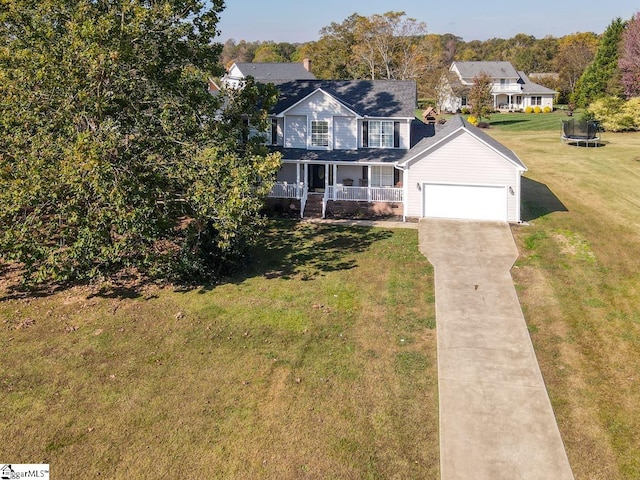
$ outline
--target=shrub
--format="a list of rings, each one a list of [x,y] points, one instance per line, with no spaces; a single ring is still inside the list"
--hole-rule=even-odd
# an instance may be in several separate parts
[[[468,115],[470,113],[470,109],[466,106],[461,108],[461,113],[465,115]]]
[[[478,118],[472,115],[467,118],[467,120],[468,122],[473,125],[476,126],[478,125]]]
[[[529,106],[528,105],[525,109],[525,113],[533,113],[533,107]]]
[[[587,112],[590,117],[599,121],[601,126],[604,130],[613,132],[628,131],[636,131],[640,130],[640,98],[636,97],[626,101],[618,97],[605,97],[596,101],[589,105]]]
[[[544,113],[550,113],[552,112],[552,108],[548,106],[545,106],[543,110]]]
[[[539,106],[535,106],[534,110],[532,111],[537,114],[542,113],[542,108]]]

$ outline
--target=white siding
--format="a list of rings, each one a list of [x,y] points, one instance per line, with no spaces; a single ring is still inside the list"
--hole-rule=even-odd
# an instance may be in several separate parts
[[[423,158],[415,160],[410,164],[407,179],[407,216],[414,217],[422,217],[422,183],[437,183],[465,185],[486,185],[505,186],[507,190],[507,219],[513,222],[519,221],[519,172],[515,165],[467,132],[463,132]]]
[[[411,121],[400,121],[400,143],[399,148],[408,150],[410,147],[410,129]]]
[[[304,115],[314,120],[322,120],[336,116],[353,116],[355,115],[329,95],[318,90],[286,112],[286,115]]]
[[[298,115],[296,116],[290,115],[285,117],[285,135],[284,146],[287,148],[307,148],[307,120],[306,116]]]
[[[296,182],[297,178],[296,169],[298,166],[297,164],[289,163],[284,163],[281,167],[277,174],[277,182],[287,182],[292,184]]]
[[[339,117],[337,116],[333,118],[334,126],[333,130],[334,136],[334,149],[357,149],[357,123],[355,117]]]

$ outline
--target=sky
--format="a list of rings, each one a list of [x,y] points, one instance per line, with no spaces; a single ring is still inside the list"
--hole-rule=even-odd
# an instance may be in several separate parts
[[[221,31],[219,41],[223,42],[231,38],[235,40],[301,43],[319,39],[319,29],[334,22],[341,23],[353,13],[365,16],[393,11],[404,11],[407,16],[427,24],[427,33],[436,34],[452,33],[466,41],[494,38],[511,38],[520,32],[540,39],[548,35],[559,37],[572,33],[589,31],[598,34],[602,33],[615,17],[627,20],[640,10],[640,1],[634,7],[633,0],[540,0],[526,1],[438,0],[308,0],[225,0],[226,7],[222,13],[218,26]]]

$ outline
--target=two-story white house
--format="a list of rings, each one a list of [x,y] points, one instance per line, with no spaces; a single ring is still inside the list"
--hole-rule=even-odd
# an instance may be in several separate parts
[[[438,99],[439,108],[443,111],[457,112],[468,105],[468,95],[476,76],[482,73],[487,73],[492,80],[492,87],[493,105],[495,110],[523,110],[527,107],[553,108],[553,102],[557,92],[553,90],[535,83],[530,80],[524,72],[516,70],[510,62],[500,61],[479,61],[463,62],[457,61],[450,66],[449,73],[440,84]]]
[[[281,207],[298,211],[301,216],[339,214],[346,211],[367,210],[369,214],[396,214],[405,218],[439,217],[498,220],[520,222],[520,176],[526,168],[514,153],[459,117],[454,117],[443,127],[425,124],[415,118],[417,99],[416,86],[414,81],[332,81],[310,80],[275,83],[280,92],[279,102],[271,111],[271,128],[266,138],[272,149],[282,153],[284,162],[268,201]]]

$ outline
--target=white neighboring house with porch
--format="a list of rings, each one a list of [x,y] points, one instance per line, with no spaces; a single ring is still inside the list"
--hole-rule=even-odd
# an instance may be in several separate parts
[[[556,91],[532,82],[524,72],[516,70],[509,61],[474,61],[466,62],[458,61],[452,63],[449,69],[449,74],[443,78],[439,88],[438,103],[442,111],[456,112],[469,105],[468,96],[476,76],[481,73],[486,73],[492,80],[492,88],[493,106],[495,110],[510,111],[516,111],[523,110],[530,106],[534,108],[538,106],[542,109],[548,107],[552,109]]]
[[[280,100],[271,113],[271,129],[267,136],[272,149],[282,153],[283,164],[268,200],[272,204],[299,212],[300,216],[323,216],[366,209],[369,214],[391,214],[417,218],[428,216],[520,222],[520,176],[526,169],[514,153],[459,117],[454,117],[443,127],[425,124],[415,118],[417,98],[415,81],[285,81],[277,85],[280,91]]]

